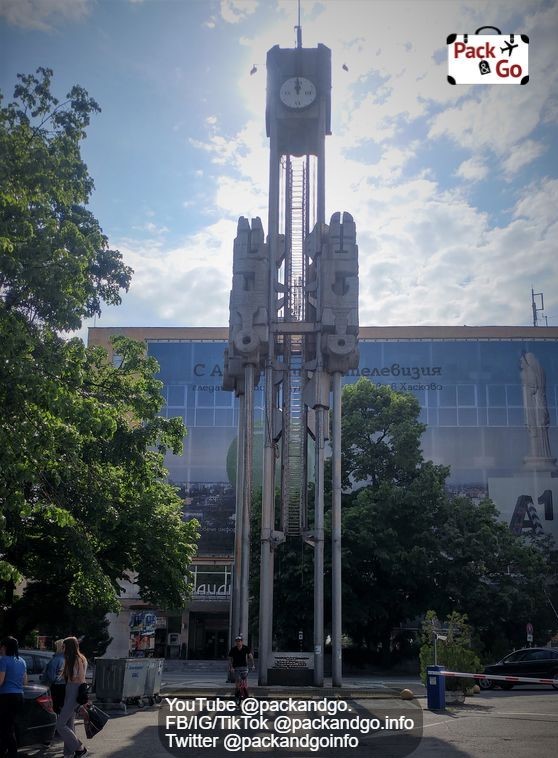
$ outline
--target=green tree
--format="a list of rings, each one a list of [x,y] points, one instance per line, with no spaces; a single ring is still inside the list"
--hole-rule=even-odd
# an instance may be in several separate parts
[[[507,640],[509,645],[521,643],[528,615],[539,617],[538,626],[546,631],[555,626],[545,594],[545,581],[555,577],[556,555],[544,539],[528,544],[512,535],[489,500],[476,505],[469,498],[449,496],[444,485],[450,470],[423,460],[419,442],[424,426],[418,422],[419,408],[416,399],[362,379],[343,390],[342,441],[345,484],[352,483],[356,490],[345,495],[343,509],[343,604],[345,629],[356,643],[388,652],[393,629],[402,622],[418,618],[430,607],[443,616],[456,611],[467,615],[480,634],[482,646],[490,650],[498,640]]]
[[[66,331],[80,328],[82,319],[100,313],[101,303],[120,304],[120,291],[129,285],[131,270],[124,265],[118,251],[111,250],[97,220],[85,206],[94,187],[80,153],[80,142],[84,139],[91,115],[101,109],[80,86],[73,87],[62,104],[50,92],[53,71],[40,67],[35,75],[18,75],[19,82],[14,91],[14,100],[0,109],[0,292],[3,319],[10,319],[13,326],[20,316],[28,326],[46,325],[56,330]]]
[[[435,585],[444,591],[436,593],[435,606],[442,615],[455,610],[465,613],[479,636],[484,650],[502,654],[512,648],[525,644],[525,628],[528,621],[536,627],[539,643],[546,644],[558,622],[548,601],[547,586],[550,591],[556,593],[556,569],[558,556],[551,536],[534,536],[528,539],[516,537],[500,519],[496,508],[490,499],[477,504],[465,497],[445,498],[436,535],[441,560],[435,579]]]
[[[81,634],[92,620],[118,608],[119,580],[133,575],[145,600],[166,607],[181,607],[187,594],[187,570],[195,550],[196,524],[182,521],[180,498],[165,480],[164,451],[180,452],[184,430],[182,421],[159,417],[162,401],[155,360],[146,357],[144,345],[117,337],[113,344],[118,360],[112,364],[100,348],[86,349],[78,338],[66,340],[62,334],[80,327],[83,318],[101,313],[101,303],[117,304],[132,275],[118,251],[111,250],[96,219],[85,207],[94,186],[79,152],[91,114],[100,109],[81,87],[74,87],[62,104],[50,92],[52,71],[40,68],[35,76],[20,76],[13,101],[0,110],[0,438],[0,621],[6,629],[24,634],[38,625],[56,627],[56,618],[81,619]],[[16,583],[24,577],[29,586],[21,599],[15,596]],[[37,602],[38,597],[52,598],[53,606]]]
[[[379,644],[384,653],[388,651],[392,630],[403,621],[413,619],[424,611],[436,590],[433,580],[437,572],[436,563],[439,557],[434,526],[446,496],[443,488],[445,471],[426,462],[417,470],[414,480],[402,486],[387,482],[374,487],[363,487],[344,505],[342,518],[343,536],[342,546],[344,623],[346,630],[355,643],[375,649]]]
[[[403,485],[414,478],[422,460],[420,438],[426,427],[418,421],[420,407],[414,395],[394,392],[389,386],[375,385],[367,379],[362,378],[355,383],[344,387],[343,392],[342,437],[342,461],[343,483],[345,487],[368,485],[376,487],[390,483]]]

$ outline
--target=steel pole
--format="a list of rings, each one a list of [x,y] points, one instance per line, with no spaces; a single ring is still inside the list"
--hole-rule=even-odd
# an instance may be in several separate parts
[[[272,421],[271,416],[267,414],[272,409],[273,399],[273,374],[271,366],[266,369],[266,414],[264,425],[263,491],[262,496],[261,537],[260,569],[259,640],[259,684],[263,686],[267,685],[268,677],[268,665],[271,649],[273,613],[273,582],[274,558],[272,542],[274,491],[274,455]]]
[[[336,371],[333,375],[333,411],[332,434],[332,686],[342,686],[342,570],[341,539],[342,535],[341,526],[341,386],[341,373]]]
[[[268,681],[268,665],[272,648],[273,606],[273,585],[274,557],[272,540],[275,506],[275,455],[273,423],[275,406],[273,364],[275,357],[275,337],[271,328],[276,320],[277,297],[276,290],[278,247],[280,158],[277,147],[276,121],[271,119],[269,178],[268,249],[269,263],[269,290],[268,323],[270,328],[268,353],[265,370],[264,446],[263,463],[260,572],[259,623],[259,685],[266,686]]]
[[[314,553],[314,686],[323,686],[324,658],[323,648],[324,630],[324,525],[324,411],[323,406],[316,406],[315,411],[316,417],[315,462]]]
[[[253,425],[254,367],[251,363],[245,366],[245,434],[244,457],[244,492],[243,503],[241,573],[240,629],[245,641],[248,641],[249,601],[249,577],[250,555],[250,522],[253,472]]]
[[[231,587],[231,606],[229,636],[230,648],[233,644],[235,636],[240,633],[241,576],[243,520],[244,502],[244,462],[245,428],[245,396],[243,392],[239,396],[238,423],[237,448],[236,475],[235,533],[234,558]]]

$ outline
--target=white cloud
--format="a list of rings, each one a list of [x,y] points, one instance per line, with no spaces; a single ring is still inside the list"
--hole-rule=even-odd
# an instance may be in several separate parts
[[[220,127],[217,120],[212,118],[210,123],[208,118],[209,134],[206,141],[190,140],[191,144],[209,154],[213,164],[225,167],[234,174],[217,176],[214,203],[220,211],[225,211],[231,218],[254,213],[259,216],[264,210],[267,199],[268,167],[268,147],[262,137],[261,124],[256,120],[249,121],[239,133],[233,136],[226,136],[220,132]]]
[[[558,259],[554,251],[558,228],[555,211],[558,195],[558,181],[547,180],[528,186],[513,210],[513,219],[509,226],[491,228],[486,214],[472,207],[456,193],[444,194],[431,182],[402,184],[383,196],[369,208],[375,220],[373,228],[364,216],[364,229],[376,229],[372,240],[367,232],[359,237],[361,296],[361,324],[527,324],[530,319],[530,283],[558,281]],[[363,226],[357,216],[357,235]]]
[[[45,31],[52,31],[53,27],[64,21],[79,21],[89,14],[91,6],[90,0],[0,0],[0,17],[4,17],[9,24],[24,28]]]
[[[456,172],[457,176],[467,181],[480,181],[486,178],[489,173],[489,167],[485,161],[477,155],[461,163]]]
[[[541,233],[547,236],[550,230],[556,230],[558,223],[556,213],[558,205],[558,179],[545,179],[539,185],[533,184],[525,188],[523,195],[515,207],[514,214],[517,219],[522,219],[526,222],[537,225]]]
[[[432,139],[447,137],[454,141],[458,146],[469,150],[490,149],[499,156],[510,153],[519,142],[528,138],[541,121],[542,104],[545,98],[527,87],[500,86],[485,86],[478,96],[467,98],[456,106],[445,110],[434,117],[428,136]]]
[[[257,0],[221,0],[220,10],[221,18],[226,22],[230,24],[236,24],[255,12],[258,6]]]
[[[164,226],[158,226],[152,222],[148,222],[141,226],[132,227],[133,229],[141,231],[145,231],[151,234],[162,235],[169,231],[168,227]],[[153,214],[146,213],[146,215],[151,215]]]
[[[545,151],[545,146],[539,142],[532,140],[526,140],[516,145],[512,154],[503,162],[503,167],[507,175],[511,176],[515,174],[524,167],[542,155]]]
[[[126,322],[130,325],[145,325],[159,323],[218,326],[228,322],[228,295],[232,279],[232,250],[236,229],[236,222],[221,220],[184,239],[180,245],[170,248],[157,237],[147,240],[122,239],[111,242],[122,254],[125,262],[135,270],[129,293],[125,297]],[[104,322],[109,318],[114,321],[120,310],[109,308],[104,315]]]
[[[217,192],[215,196],[215,204],[230,218],[237,218],[241,215],[251,218],[258,216],[267,222],[267,192],[264,196],[256,185],[247,180],[232,179],[228,177],[221,177],[218,182]]]

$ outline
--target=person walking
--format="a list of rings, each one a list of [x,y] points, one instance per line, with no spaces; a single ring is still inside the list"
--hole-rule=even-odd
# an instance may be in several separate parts
[[[79,649],[79,643],[76,637],[68,637],[63,640],[64,658],[63,678],[66,684],[64,703],[57,720],[56,729],[64,744],[64,758],[78,758],[87,754],[87,749],[75,734],[74,722],[77,705],[77,698],[79,686],[85,682],[87,666],[87,660]]]
[[[0,757],[5,755],[9,758],[17,758],[17,744],[15,730],[15,722],[17,714],[23,707],[23,687],[27,682],[26,663],[19,655],[18,641],[13,637],[6,637],[0,643]]]
[[[53,703],[53,708],[56,714],[59,715],[63,706],[65,697],[65,683],[63,675],[63,671],[65,662],[64,651],[64,639],[55,640],[55,654],[47,665],[44,675],[44,683],[50,687],[51,695]]]
[[[228,655],[229,661],[229,671],[234,674],[236,686],[235,687],[235,700],[239,706],[241,697],[241,684],[243,684],[245,689],[245,696],[248,697],[247,681],[248,669],[248,664],[254,671],[254,659],[249,647],[243,644],[243,635],[238,635],[235,639],[235,644],[230,650]]]

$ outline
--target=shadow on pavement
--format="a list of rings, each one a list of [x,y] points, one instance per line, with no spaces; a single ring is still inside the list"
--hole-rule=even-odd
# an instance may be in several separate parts
[[[489,714],[495,710],[495,706],[465,703],[456,705],[448,704],[447,703],[445,711],[436,711],[436,713],[444,714],[449,717],[457,717],[464,713]]]

